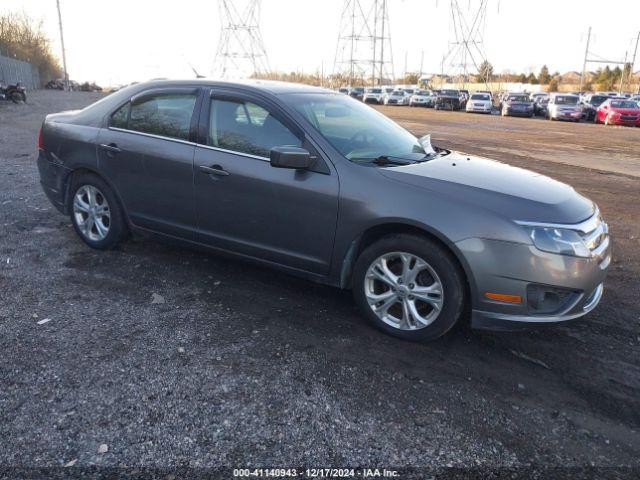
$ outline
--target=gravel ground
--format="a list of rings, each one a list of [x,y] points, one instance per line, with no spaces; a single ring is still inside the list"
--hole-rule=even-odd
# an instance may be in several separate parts
[[[150,240],[135,239],[110,252],[91,251],[76,237],[69,221],[50,206],[39,185],[34,153],[38,126],[46,113],[81,107],[99,98],[95,93],[31,92],[28,105],[0,104],[0,464],[0,474],[11,476],[12,468],[60,467],[75,461],[75,468],[195,468],[212,474],[222,467],[405,467],[435,469],[457,466],[466,470],[438,470],[444,477],[479,472],[527,472],[532,468],[559,468],[553,477],[576,476],[636,478],[640,471],[640,262],[639,181],[636,177],[640,130],[598,127],[402,108],[383,109],[417,133],[435,132],[434,143],[523,165],[572,184],[599,204],[612,229],[615,255],[601,307],[581,321],[563,327],[522,333],[482,333],[462,326],[435,344],[410,344],[383,335],[359,318],[350,294],[244,263]],[[589,169],[551,162],[573,149],[578,145]],[[530,139],[541,136],[558,147],[554,158],[541,158]],[[615,152],[616,164],[608,168],[602,151]],[[599,150],[592,145],[595,127],[604,145]],[[631,175],[618,173],[627,162]]]

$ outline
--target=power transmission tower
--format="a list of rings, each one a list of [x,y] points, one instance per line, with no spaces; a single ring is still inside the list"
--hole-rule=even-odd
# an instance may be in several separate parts
[[[253,75],[267,73],[269,69],[268,58],[259,27],[260,10],[261,0],[218,0],[221,22],[221,32],[212,70],[212,76],[224,79],[249,77]]]
[[[442,59],[442,76],[446,75],[461,78],[463,84],[469,81],[470,74],[477,72],[480,73],[480,65],[487,60],[483,47],[487,12],[488,0],[480,0],[473,9],[470,2],[467,9],[461,8],[459,0],[450,0],[450,13],[452,21],[452,29],[454,37],[450,43],[449,49]],[[486,77],[481,79],[488,91],[490,79]]]
[[[625,57],[623,61],[607,59],[595,54],[590,50],[591,36],[592,38],[591,27],[589,27],[587,38],[582,72],[580,78],[580,91],[582,91],[586,74],[587,65],[590,63],[596,63],[607,64],[622,65],[622,71],[619,89],[620,93],[622,90],[624,73],[624,69],[627,62],[627,53],[625,50]]]
[[[357,83],[362,84],[380,85],[392,82],[394,77],[390,30],[389,23],[388,0],[345,0],[341,15],[340,29],[337,44],[333,72],[335,78],[342,79],[352,85]]]

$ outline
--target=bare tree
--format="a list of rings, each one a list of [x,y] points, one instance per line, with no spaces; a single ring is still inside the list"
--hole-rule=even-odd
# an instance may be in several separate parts
[[[42,21],[38,22],[30,18],[24,13],[11,13],[0,16],[0,54],[13,58],[29,62],[38,70],[42,82],[61,76],[61,68],[57,59],[52,52],[50,41],[43,32]]]

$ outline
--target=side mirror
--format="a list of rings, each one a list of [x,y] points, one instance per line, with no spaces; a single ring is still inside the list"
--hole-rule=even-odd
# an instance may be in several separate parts
[[[303,169],[308,169],[312,167],[315,160],[308,151],[302,148],[293,146],[279,146],[271,148],[270,152],[270,163],[272,167],[280,168]]]

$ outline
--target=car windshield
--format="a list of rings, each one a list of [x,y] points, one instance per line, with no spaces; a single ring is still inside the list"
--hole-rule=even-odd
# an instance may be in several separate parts
[[[353,90],[353,91],[358,92],[364,92],[364,87],[355,87]]]
[[[489,94],[474,94],[471,96],[471,100],[483,100],[488,101],[491,99]]]
[[[593,105],[598,106],[608,99],[609,98],[608,96],[600,95],[595,95],[591,97],[590,102]]]
[[[415,93],[418,95],[425,96],[429,96],[430,94],[431,93],[427,90],[419,90]]]
[[[407,158],[409,162],[424,159],[427,154],[417,138],[384,115],[364,104],[348,97],[328,94],[306,94],[284,96],[286,102],[305,117],[316,130],[335,148],[348,159],[357,162],[372,161],[382,157]]]
[[[578,97],[574,96],[556,96],[555,99],[555,104],[562,105],[577,105],[578,101]]]
[[[441,93],[441,95],[450,96],[458,96],[459,94],[460,93],[456,90],[442,90]]]
[[[635,102],[631,101],[615,100],[614,102],[612,99],[611,103],[611,107],[620,108],[629,108],[633,109],[638,108],[637,104]]]
[[[401,90],[397,90],[399,91],[394,91],[392,92],[392,96],[404,96],[405,94],[405,92]]]
[[[382,90],[379,88],[373,88],[369,90],[371,94],[372,93],[377,94],[382,93]]]
[[[527,96],[523,95],[510,95],[508,99],[509,101],[516,102],[529,102],[529,100]]]

